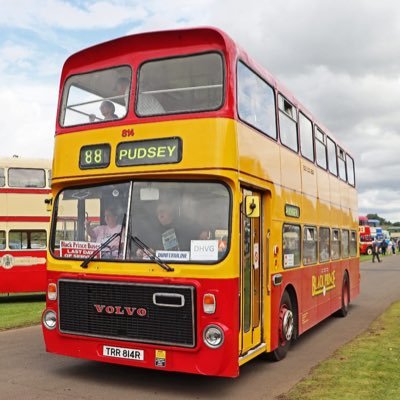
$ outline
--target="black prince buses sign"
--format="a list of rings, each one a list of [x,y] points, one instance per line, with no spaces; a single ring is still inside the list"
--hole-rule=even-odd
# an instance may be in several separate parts
[[[128,166],[145,165],[162,164],[177,163],[181,161],[182,157],[182,143],[181,138],[174,137],[162,139],[124,142],[118,144],[116,155],[116,165],[121,167]]]

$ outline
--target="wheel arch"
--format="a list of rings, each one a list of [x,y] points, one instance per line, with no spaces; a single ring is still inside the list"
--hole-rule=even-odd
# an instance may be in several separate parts
[[[293,309],[293,313],[295,318],[295,330],[293,338],[293,340],[296,340],[299,334],[299,309],[298,298],[296,290],[292,284],[288,284],[282,293],[282,297],[285,291],[287,292],[291,300]]]
[[[351,300],[351,296],[350,298],[351,293],[350,286],[351,288],[350,281],[350,274],[348,268],[345,268],[343,272],[342,280],[342,284],[346,276],[347,278],[347,285],[348,295],[349,303]]]

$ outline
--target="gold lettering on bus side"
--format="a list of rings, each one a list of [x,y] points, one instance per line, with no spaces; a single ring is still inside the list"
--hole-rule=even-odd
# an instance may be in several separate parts
[[[312,296],[317,296],[322,294],[325,295],[327,291],[333,290],[336,286],[336,272],[335,270],[331,272],[318,275],[313,275],[311,284]]]
[[[314,170],[311,168],[305,165],[303,165],[303,170],[311,174],[312,175],[314,175]]]
[[[316,276],[312,276],[312,296],[315,296],[315,294],[317,291],[317,280]]]

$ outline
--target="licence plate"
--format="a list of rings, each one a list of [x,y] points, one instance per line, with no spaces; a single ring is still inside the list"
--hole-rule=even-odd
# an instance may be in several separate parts
[[[103,345],[103,356],[110,357],[126,359],[143,361],[144,359],[144,350],[133,349],[129,348],[116,347]]]

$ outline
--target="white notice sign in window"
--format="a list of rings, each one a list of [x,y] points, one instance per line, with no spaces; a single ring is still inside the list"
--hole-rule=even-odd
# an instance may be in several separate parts
[[[218,240],[191,240],[191,261],[211,261],[218,260]]]

